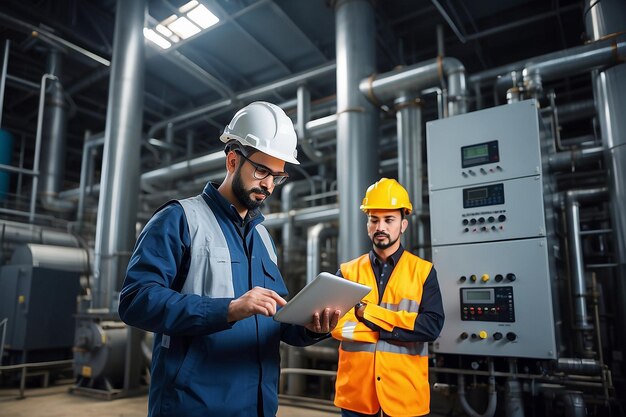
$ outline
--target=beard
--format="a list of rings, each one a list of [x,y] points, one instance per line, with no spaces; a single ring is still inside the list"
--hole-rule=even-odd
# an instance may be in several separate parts
[[[246,190],[241,177],[240,168],[238,168],[234,176],[232,185],[234,194],[238,201],[245,207],[249,210],[254,210],[262,206],[265,200],[257,200],[250,197],[251,194],[254,193],[262,194],[268,197],[272,194],[265,189],[259,188],[253,188],[249,190]]]
[[[390,235],[386,233],[382,232],[378,232],[373,235],[372,240],[373,245],[378,248],[383,250],[388,248],[395,244],[398,240],[400,238],[400,234],[396,239],[392,240]],[[375,239],[379,236],[384,236],[388,239],[387,240],[386,242],[377,240]]]

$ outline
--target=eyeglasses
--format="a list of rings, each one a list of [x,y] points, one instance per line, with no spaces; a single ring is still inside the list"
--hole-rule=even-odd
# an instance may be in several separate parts
[[[283,183],[288,179],[289,175],[285,172],[273,172],[267,167],[263,165],[255,163],[239,151],[234,151],[240,155],[256,169],[253,174],[255,179],[260,180],[264,179],[271,175],[273,178],[273,185],[279,185]]]

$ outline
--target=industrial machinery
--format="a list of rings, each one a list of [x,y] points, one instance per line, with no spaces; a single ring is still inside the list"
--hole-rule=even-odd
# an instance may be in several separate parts
[[[18,246],[9,262],[0,268],[0,317],[6,318],[6,338],[0,351],[4,350],[0,365],[16,365],[67,360],[72,358],[72,348],[74,340],[74,317],[77,307],[77,299],[81,292],[81,274],[88,263],[85,251],[74,248],[48,247],[44,245],[29,244]]]

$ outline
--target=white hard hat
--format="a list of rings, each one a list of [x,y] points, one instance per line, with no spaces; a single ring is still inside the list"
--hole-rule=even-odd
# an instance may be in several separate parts
[[[279,106],[266,102],[258,101],[250,104],[238,111],[234,116],[231,121],[225,128],[224,133],[220,136],[220,140],[225,143],[234,140],[245,146],[249,146],[269,155],[290,163],[299,164],[297,160],[297,137],[291,120]]]

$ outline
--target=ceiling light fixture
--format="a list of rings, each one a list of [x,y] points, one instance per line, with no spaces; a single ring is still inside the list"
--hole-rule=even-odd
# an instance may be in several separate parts
[[[185,17],[180,17],[167,25],[167,27],[172,31],[183,39],[186,39],[200,32],[201,29]]]
[[[187,17],[195,23],[204,29],[214,25],[219,22],[219,18],[203,5],[199,5],[187,13]]]
[[[152,29],[144,28],[143,31],[144,37],[146,38],[157,45],[161,48],[164,49],[168,49],[173,44],[158,34],[153,30]]]
[[[206,29],[218,23],[220,19],[205,6],[196,0],[192,0],[180,7],[177,12],[164,19],[155,25],[153,29],[144,28],[144,36],[164,49],[171,47],[172,43],[176,43],[182,40],[188,39],[196,35]]]

